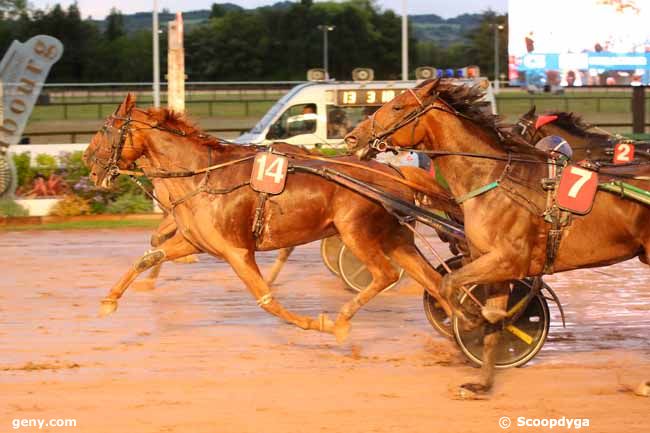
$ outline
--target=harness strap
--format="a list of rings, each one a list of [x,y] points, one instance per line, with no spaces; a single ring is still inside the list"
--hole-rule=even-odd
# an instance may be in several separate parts
[[[260,192],[258,198],[258,202],[254,217],[252,229],[253,237],[257,240],[260,236],[263,229],[263,225],[265,204],[268,197],[268,193]]]
[[[493,189],[497,188],[501,184],[498,180],[473,190],[466,194],[462,196],[455,199],[456,203],[459,205],[468,200],[483,194]]]
[[[302,158],[326,162],[328,163],[346,166],[360,169],[367,172],[371,172],[387,178],[404,185],[414,190],[425,194],[431,196],[432,192],[418,184],[410,181],[364,165],[357,164],[350,162],[337,160],[333,158],[307,154],[298,154],[290,152],[280,152],[274,151],[274,153],[296,159]],[[451,197],[443,196],[437,193],[436,197],[452,201]]]

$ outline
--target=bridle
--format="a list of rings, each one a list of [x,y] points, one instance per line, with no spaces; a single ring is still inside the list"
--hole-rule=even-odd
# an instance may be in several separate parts
[[[133,132],[148,129],[155,129],[184,137],[191,135],[182,130],[160,125],[159,123],[152,123],[132,118],[132,112],[137,111],[145,113],[145,111],[135,107],[131,107],[123,117],[116,114],[119,109],[108,117],[100,131],[107,136],[107,141],[111,142],[111,152],[110,156],[107,160],[97,157],[95,153],[88,158],[91,162],[100,166],[105,170],[104,177],[108,176],[112,179],[121,174],[136,175],[142,174],[129,170],[120,169],[119,163],[122,158],[122,154],[126,146],[128,137],[131,146],[134,146],[133,136]],[[148,173],[148,177],[188,177],[194,175],[191,171],[184,171],[182,172],[171,172],[163,174],[159,173]],[[207,138],[208,136],[199,132],[194,133],[200,138]],[[123,122],[119,128],[114,127],[115,121],[121,121]],[[134,129],[132,125],[136,123],[144,125]],[[116,135],[118,139],[113,139]]]
[[[418,103],[418,108],[410,113],[390,128],[381,127],[376,120],[376,114],[378,110],[373,113],[371,117],[371,135],[369,147],[383,153],[393,147],[384,139],[407,125],[413,122],[413,128],[411,140],[413,146],[415,131],[420,118],[429,111],[435,108],[434,102],[439,99],[437,94],[434,94],[426,104],[421,99],[411,88],[407,90],[414,98]],[[375,132],[378,126],[382,129],[380,133]]]
[[[540,128],[536,128],[535,123],[532,119],[527,119],[521,116],[515,125],[516,126],[522,129],[517,133],[522,137],[529,142],[534,143],[536,138],[540,133],[540,139],[543,138]]]

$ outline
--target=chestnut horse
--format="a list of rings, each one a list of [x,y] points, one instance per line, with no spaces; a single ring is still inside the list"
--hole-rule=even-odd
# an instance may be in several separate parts
[[[423,83],[417,88],[403,93],[384,105],[370,118],[359,124],[345,139],[349,149],[365,158],[377,148],[416,148],[425,150],[437,160],[437,166],[448,183],[453,196],[460,200],[472,262],[442,278],[441,290],[459,317],[465,316],[458,303],[458,290],[477,284],[495,285],[491,306],[502,310],[498,317],[506,317],[507,292],[503,283],[529,276],[541,276],[547,268],[547,239],[551,225],[544,220],[548,193],[541,187],[541,179],[548,176],[547,155],[516,136],[510,135],[497,123],[498,119],[487,111],[480,88],[459,85],[450,80],[431,80]],[[646,264],[650,264],[650,207],[607,192],[597,191],[592,211],[584,216],[573,215],[570,225],[562,232],[552,269],[557,272],[580,268],[603,266],[638,257]],[[500,328],[498,323],[488,327],[484,340],[483,367],[479,379],[461,386],[461,394],[485,393],[492,387],[494,375],[493,361]],[[609,174],[610,179],[625,175],[626,181],[640,187],[649,187],[650,163],[634,168],[626,167]],[[480,190],[487,185],[493,185],[497,187]],[[601,171],[601,178],[609,176]]]
[[[154,189],[164,203],[169,203],[176,227],[174,234],[139,259],[111,290],[102,302],[100,313],[109,314],[116,310],[118,300],[137,275],[155,265],[194,253],[205,252],[228,262],[263,309],[303,329],[332,333],[341,341],[348,335],[351,317],[366,303],[399,277],[390,262],[391,258],[434,296],[442,301],[446,311],[451,312],[437,290],[441,277],[420,254],[414,243],[413,234],[379,204],[353,191],[313,174],[300,172],[288,173],[285,190],[268,198],[261,221],[261,234],[255,238],[252,230],[260,204],[259,194],[249,186],[253,159],[259,149],[252,146],[230,145],[205,134],[169,110],[142,110],[135,107],[135,97],[129,94],[92,140],[84,155],[84,160],[91,170],[91,178],[97,186],[109,187],[120,170],[130,169],[137,159],[154,180]],[[255,251],[287,248],[327,237],[339,233],[344,243],[365,265],[373,277],[371,284],[343,306],[334,322],[322,314],[314,320],[288,311],[273,297],[255,262]],[[375,162],[360,163],[353,157],[335,159],[340,163],[298,159],[302,150],[285,144],[283,150],[292,149],[301,165],[316,168],[334,168],[349,175],[382,188],[396,196],[412,202],[414,193],[407,187],[386,177],[395,174],[394,169]],[[341,165],[343,160],[356,166]],[[167,174],[155,177],[153,172]]]
[[[536,115],[536,108],[532,107],[528,112],[521,116],[513,128],[514,132],[533,144],[543,137],[554,135],[563,137],[572,147],[574,161],[589,160],[607,162],[612,162],[612,150],[615,144],[619,142],[621,138],[588,124],[578,115],[574,113],[558,111],[547,112],[540,115]],[[635,156],[637,162],[650,161],[650,143],[644,142],[637,142]]]

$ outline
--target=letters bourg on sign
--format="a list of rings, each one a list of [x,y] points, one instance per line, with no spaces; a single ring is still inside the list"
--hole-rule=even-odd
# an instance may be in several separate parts
[[[0,63],[0,81],[2,85],[2,114],[0,128],[0,198],[12,195],[15,189],[15,175],[13,165],[9,155],[9,147],[18,143],[44,83],[53,64],[59,60],[63,52],[63,44],[55,38],[44,35],[38,35],[33,37],[24,43],[14,41]]]

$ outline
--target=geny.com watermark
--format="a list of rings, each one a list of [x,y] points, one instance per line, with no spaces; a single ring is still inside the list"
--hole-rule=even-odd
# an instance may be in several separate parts
[[[586,418],[569,418],[565,417],[555,418],[530,418],[521,416],[514,419],[514,425],[518,427],[531,427],[552,429],[558,427],[568,429],[579,429],[590,426],[590,419]],[[513,420],[507,416],[503,416],[498,421],[499,426],[504,430],[513,426]]]
[[[36,427],[40,429],[51,427],[76,427],[77,423],[76,419],[48,419],[50,420],[42,419],[12,419],[12,428],[15,430],[22,428]]]

